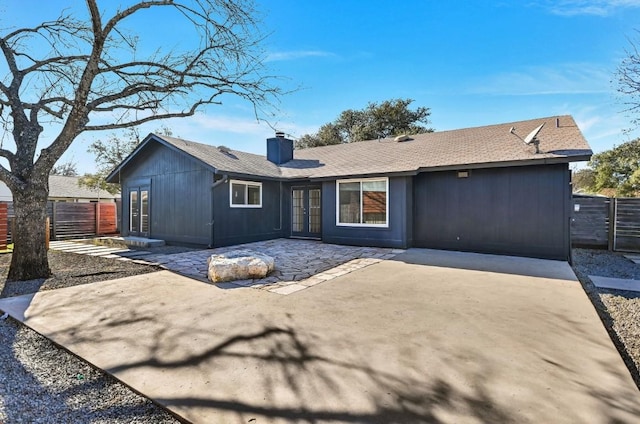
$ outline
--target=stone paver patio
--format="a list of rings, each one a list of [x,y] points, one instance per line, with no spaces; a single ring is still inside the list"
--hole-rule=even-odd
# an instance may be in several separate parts
[[[241,280],[217,284],[220,287],[249,287],[286,295],[299,291],[393,257],[405,251],[400,249],[350,246],[326,244],[319,241],[290,239],[275,239],[238,245],[172,254],[155,254],[143,251],[136,251],[125,249],[118,251],[104,247],[102,251],[93,246],[70,242],[51,242],[51,249],[81,254],[87,254],[120,260],[133,260],[138,263],[155,264],[174,272],[203,281],[207,282],[207,258],[214,254],[220,254],[237,249],[250,250],[269,255],[275,259],[275,271],[266,278],[251,280]]]

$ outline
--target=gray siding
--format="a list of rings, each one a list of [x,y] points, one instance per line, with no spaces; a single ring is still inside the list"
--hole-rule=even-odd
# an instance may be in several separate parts
[[[565,260],[569,258],[569,224],[571,200],[570,173],[566,164],[471,170],[469,178],[458,178],[455,171],[424,173],[415,177],[414,246],[423,247],[528,256]]]
[[[127,189],[147,180],[150,184],[150,237],[164,240],[168,242],[207,245],[211,243],[211,228],[208,224],[212,221],[211,188],[213,181],[213,173],[197,162],[184,154],[179,153],[157,143],[151,143],[123,169],[121,176],[123,190],[122,203],[122,233],[127,236],[129,219],[129,199],[127,193]]]
[[[336,207],[336,181],[324,182],[322,186],[322,240],[326,243],[366,246],[385,247],[405,248],[410,246],[412,228],[411,221],[412,191],[412,182],[411,177],[394,177],[389,179],[389,190],[388,197],[389,207],[388,228],[358,227],[337,226]]]
[[[230,204],[229,181],[214,188],[214,203],[215,207],[214,216],[215,221],[214,234],[214,246],[223,246],[284,237],[290,233],[289,217],[290,213],[290,205],[288,200],[290,189],[286,184],[273,181],[263,181],[253,178],[248,181],[262,182],[262,208],[232,208]]]

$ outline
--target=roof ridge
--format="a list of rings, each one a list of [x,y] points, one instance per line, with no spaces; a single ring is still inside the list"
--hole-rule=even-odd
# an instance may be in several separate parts
[[[219,151],[221,146],[228,147],[232,153],[239,153],[245,155],[250,155],[263,158],[266,158],[266,155],[257,154],[257,153],[248,152],[241,150],[234,149],[222,144],[216,145],[198,142],[177,137],[169,136],[164,136],[152,133],[157,137],[162,139],[172,144],[173,144],[170,139],[179,141],[188,144],[205,147],[203,148]]]
[[[438,134],[443,134],[453,132],[459,132],[473,130],[487,129],[504,126],[513,126],[530,122],[537,122],[545,120],[551,120],[559,118],[570,118],[575,122],[572,115],[568,114],[563,115],[556,115],[544,117],[523,120],[477,126],[473,126],[462,128],[458,128],[446,130],[412,134],[408,136],[421,136],[421,137]],[[330,145],[318,146],[302,149],[294,149],[298,151],[305,150],[305,151],[319,149],[328,148],[336,146],[347,145],[353,143],[341,143]],[[376,143],[385,140],[393,140],[393,137],[387,137],[379,139],[372,139],[359,141],[354,143]]]

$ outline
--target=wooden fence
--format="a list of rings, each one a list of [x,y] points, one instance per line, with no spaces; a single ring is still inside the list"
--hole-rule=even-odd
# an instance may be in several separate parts
[[[110,235],[118,232],[118,213],[116,203],[81,203],[59,202],[47,202],[47,214],[50,219],[50,240],[59,240],[77,238],[92,237],[98,235]],[[12,241],[11,233],[12,227],[11,223],[14,217],[12,201],[0,204],[4,204],[8,211],[7,217],[5,220],[7,229],[3,233],[2,226],[2,216],[0,208],[0,234],[6,233],[8,241]]]
[[[0,250],[6,250],[8,243],[8,209],[6,203],[0,203]]]
[[[573,201],[574,208],[571,226],[572,236],[572,245],[579,247],[607,248],[611,250],[634,252],[640,252],[640,198],[615,198],[580,196],[574,196]]]

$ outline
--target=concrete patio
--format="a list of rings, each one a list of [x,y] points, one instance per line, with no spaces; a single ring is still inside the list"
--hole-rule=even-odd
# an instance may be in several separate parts
[[[33,296],[0,300],[0,308],[184,418],[195,423],[479,423],[484,422],[633,423],[640,417],[640,394],[570,267],[565,262],[416,249],[287,296],[235,286],[218,287],[166,271],[40,293]]]

